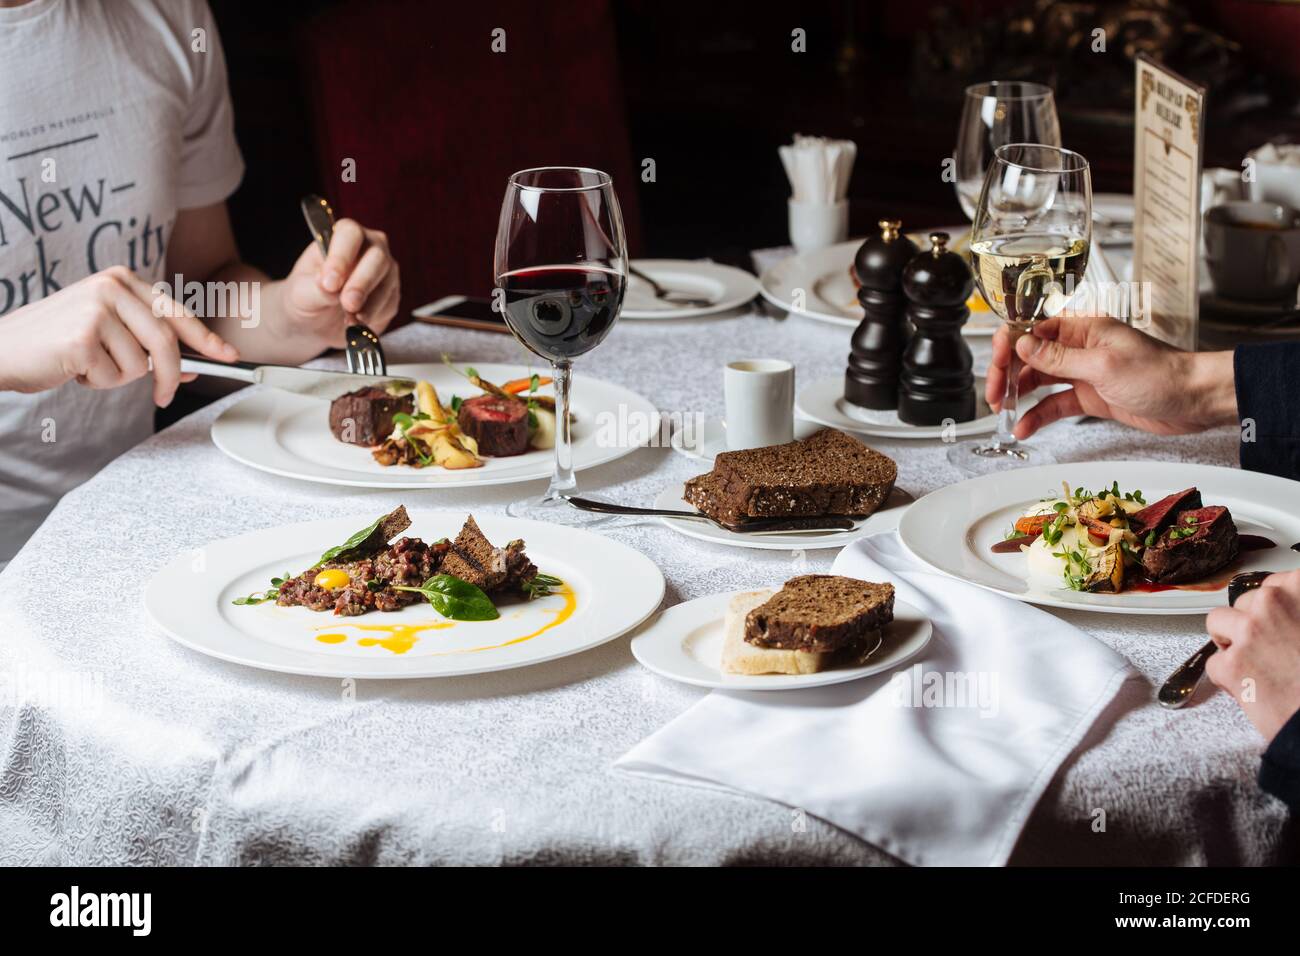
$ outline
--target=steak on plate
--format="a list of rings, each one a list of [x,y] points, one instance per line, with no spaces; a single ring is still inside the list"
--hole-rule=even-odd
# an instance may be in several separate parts
[[[1198,489],[1193,487],[1188,489],[1169,495],[1149,505],[1130,516],[1130,522],[1135,531],[1140,530],[1143,535],[1153,531],[1160,535],[1182,511],[1202,508],[1202,500]]]
[[[367,386],[342,395],[331,403],[329,414],[329,426],[336,439],[341,442],[367,446],[377,445],[387,439],[394,429],[394,416],[399,413],[411,414],[414,409],[414,400],[411,395],[395,396],[380,386]]]
[[[1239,552],[1239,535],[1229,510],[1221,506],[1210,506],[1178,512],[1177,519],[1143,552],[1142,564],[1148,575],[1157,583],[1172,584],[1202,579],[1225,567],[1235,559]]]
[[[497,457],[519,455],[528,450],[529,441],[527,404],[521,400],[486,394],[462,401],[456,420],[463,433],[476,440],[480,454]]]

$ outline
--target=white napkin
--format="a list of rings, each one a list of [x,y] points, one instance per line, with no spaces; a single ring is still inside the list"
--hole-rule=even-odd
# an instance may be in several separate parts
[[[1124,657],[1044,611],[925,569],[914,561],[893,532],[865,538],[844,549],[833,566],[836,573],[895,584],[898,596],[931,618],[936,633],[920,658],[896,672],[823,688],[784,692],[714,692],[627,753],[615,765],[621,769],[666,780],[723,787],[788,804],[856,834],[906,862],[919,865],[1001,865],[1006,862],[1028,816],[1055,773],[1132,671]],[[963,707],[957,686],[974,689]]]
[[[792,145],[779,147],[779,152],[791,185],[793,200],[833,206],[846,196],[856,154],[856,145],[851,141],[796,134]]]

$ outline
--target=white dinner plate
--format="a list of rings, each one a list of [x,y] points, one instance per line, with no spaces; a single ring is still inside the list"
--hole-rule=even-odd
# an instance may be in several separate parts
[[[554,450],[531,450],[522,455],[487,459],[482,467],[455,471],[438,467],[382,466],[373,459],[370,448],[337,442],[328,426],[328,402],[269,388],[256,390],[224,411],[212,425],[212,441],[229,457],[253,468],[281,476],[320,483],[370,488],[458,488],[510,483],[551,477],[554,466]],[[571,389],[574,469],[584,470],[634,452],[638,445],[609,439],[611,428],[601,428],[602,422],[646,422],[645,436],[658,433],[656,409],[647,399],[621,386],[575,374]],[[430,380],[445,404],[454,396],[468,398],[482,393],[456,371],[441,363],[394,365],[389,370],[394,378]],[[457,361],[456,368],[474,367],[484,379],[498,385],[533,371],[523,366]],[[540,393],[552,393],[548,385]]]
[[[760,292],[758,279],[750,273],[737,268],[706,261],[659,259],[639,259],[632,262],[635,267],[649,276],[664,289],[708,300],[710,305],[689,307],[669,303],[655,297],[647,282],[630,273],[620,316],[624,319],[681,319],[705,316],[740,308],[755,299]]]
[[[1159,592],[1083,593],[1064,588],[1049,590],[1032,589],[1026,579],[1026,558],[1020,554],[995,554],[990,551],[1028,506],[1047,496],[1060,494],[1063,480],[1072,487],[1109,488],[1116,480],[1123,491],[1140,490],[1147,503],[1192,486],[1198,487],[1205,505],[1226,505],[1241,533],[1265,536],[1277,544],[1273,549],[1244,552],[1234,565],[1214,577],[1218,581],[1239,570],[1287,570],[1300,567],[1300,555],[1289,548],[1300,540],[1300,483],[1260,473],[1189,463],[1106,461],[1056,464],[1010,470],[950,485],[928,494],[906,510],[898,527],[902,542],[919,559],[939,571],[1023,601],[1053,607],[1130,614],[1202,614],[1227,603],[1226,588],[1204,591],[1177,589]]]
[[[896,486],[881,508],[866,518],[855,522],[854,529],[844,530],[784,532],[776,534],[745,534],[728,531],[700,519],[659,518],[668,528],[687,536],[712,543],[766,550],[810,550],[822,548],[840,548],[857,539],[880,532],[894,530],[913,496]],[[666,488],[658,495],[652,507],[660,509],[692,510],[683,499],[684,485],[674,485]]]
[[[623,544],[583,530],[486,513],[475,518],[488,540],[499,546],[522,537],[528,555],[540,570],[563,580],[571,594],[558,593],[532,601],[513,599],[499,603],[500,619],[483,622],[448,622],[424,602],[393,612],[344,617],[300,607],[232,604],[233,599],[267,589],[270,578],[311,568],[325,550],[344,541],[374,520],[375,515],[332,518],[263,530],[215,542],[177,555],[152,578],[145,592],[145,607],[158,626],[179,643],[211,657],[268,670],[323,677],[385,679],[457,676],[522,667],[582,652],[628,632],[657,610],[665,588],[662,574],[652,561]],[[409,535],[429,542],[457,535],[467,516],[463,511],[412,511]]]
[[[928,439],[945,437],[945,426],[914,426],[902,422],[895,411],[863,409],[848,403],[844,397],[845,376],[841,375],[818,381],[800,391],[796,397],[795,412],[801,418],[839,430],[880,437],[899,439]],[[976,394],[976,419],[954,424],[951,437],[958,438],[989,433],[996,430],[997,414],[990,411],[984,396],[985,376],[976,376],[974,390]]]
[[[745,675],[723,674],[720,669],[726,611],[731,598],[740,591],[706,596],[669,608],[640,630],[631,643],[632,653],[641,664],[661,676],[696,686],[729,690],[789,690],[830,685],[872,676],[897,667],[914,657],[927,645],[932,635],[932,624],[918,609],[902,601],[895,601],[893,622],[882,629],[882,644],[862,666],[837,668],[806,675]]]
[[[759,279],[763,297],[783,310],[846,328],[855,328],[865,315],[857,301],[857,288],[849,271],[862,238],[834,245],[821,250],[791,256],[771,266]],[[1002,322],[990,309],[976,290],[967,302],[972,314],[963,328],[964,335],[991,336]],[[961,252],[965,247],[965,237],[961,235],[951,249]],[[922,237],[913,235],[922,249],[926,244]],[[802,298],[803,308],[795,308],[795,298]]]

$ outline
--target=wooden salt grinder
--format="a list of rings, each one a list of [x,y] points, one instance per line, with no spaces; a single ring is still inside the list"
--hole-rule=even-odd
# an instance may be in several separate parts
[[[880,220],[881,236],[868,238],[856,253],[853,269],[859,283],[858,300],[866,315],[853,333],[845,378],[845,397],[848,402],[869,409],[896,409],[898,402],[898,386],[902,358],[907,336],[904,313],[906,305],[901,286],[902,270],[918,251],[915,243],[900,234],[900,220]]]

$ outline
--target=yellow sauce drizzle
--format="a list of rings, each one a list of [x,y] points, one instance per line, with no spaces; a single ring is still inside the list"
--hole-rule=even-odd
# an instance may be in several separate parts
[[[335,624],[331,628],[353,628],[359,631],[385,634],[387,637],[360,637],[357,641],[358,646],[366,647],[379,646],[395,654],[403,654],[412,649],[419,639],[419,635],[425,631],[446,629],[456,626],[455,620],[419,624],[379,625]],[[566,585],[553,592],[564,599],[563,605],[552,611],[555,618],[531,633],[499,643],[469,648],[439,652],[428,656],[442,656],[480,652],[518,644],[531,640],[569,619],[577,609],[577,598],[571,588]],[[318,635],[316,639],[322,643],[337,644],[346,641],[347,635],[332,632]]]

